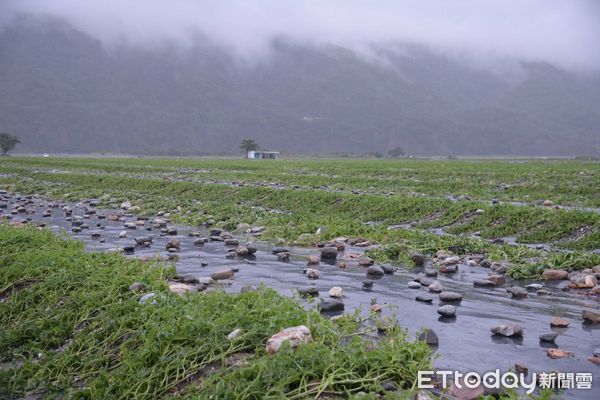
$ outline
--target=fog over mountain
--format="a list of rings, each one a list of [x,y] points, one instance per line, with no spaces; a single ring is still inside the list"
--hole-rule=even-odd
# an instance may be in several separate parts
[[[381,1],[339,0],[291,2],[268,0],[242,1],[139,1],[9,0],[0,4],[0,131],[18,134],[22,141],[19,151],[52,152],[181,152],[187,154],[236,152],[241,138],[253,138],[264,147],[290,152],[386,152],[390,147],[403,146],[409,154],[425,155],[600,155],[600,4],[593,1],[513,0],[493,1]]]

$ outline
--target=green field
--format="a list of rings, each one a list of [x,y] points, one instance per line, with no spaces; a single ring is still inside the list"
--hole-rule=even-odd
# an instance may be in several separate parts
[[[92,158],[41,158],[7,157],[0,160],[0,186],[21,193],[35,193],[54,198],[74,200],[97,197],[106,208],[127,200],[140,207],[140,213],[150,215],[162,210],[170,213],[174,222],[191,225],[210,224],[233,231],[240,223],[267,227],[265,238],[309,245],[336,237],[364,237],[382,245],[375,258],[408,263],[412,251],[431,253],[451,246],[459,252],[487,253],[491,260],[509,260],[512,266],[509,273],[516,278],[538,275],[545,267],[581,269],[600,264],[600,256],[592,251],[600,248],[600,166],[597,162],[555,160],[295,160],[263,161],[224,159]],[[491,244],[489,239],[514,237],[519,244],[547,243],[552,245],[551,252],[528,247]],[[429,230],[439,226],[452,235],[439,236]],[[550,200],[561,208],[538,206],[543,200]],[[319,236],[314,233],[321,227],[325,227]]]
[[[0,399],[17,398],[30,394],[46,398],[101,399],[211,398],[226,399],[259,399],[304,398],[322,393],[349,396],[358,392],[371,393],[370,398],[383,391],[381,383],[390,380],[408,396],[414,386],[417,370],[430,369],[430,350],[424,342],[410,340],[400,327],[392,327],[376,343],[360,335],[364,328],[359,318],[349,315],[334,321],[325,319],[317,311],[307,311],[294,300],[264,288],[236,295],[218,291],[202,295],[180,296],[169,292],[165,279],[174,275],[173,267],[155,262],[143,262],[112,254],[85,253],[83,243],[61,240],[46,230],[16,229],[0,226],[0,392]],[[311,331],[314,341],[293,351],[282,350],[271,356],[265,352],[265,343],[269,337],[283,328],[305,324]],[[140,294],[127,289],[134,282],[144,282],[147,292],[155,293],[155,303],[139,304]],[[241,329],[241,335],[230,341],[226,336],[235,329]]]
[[[268,398],[414,398],[416,371],[430,368],[432,361],[429,346],[413,339],[397,325],[382,335],[374,336],[381,317],[374,312],[361,319],[359,312],[331,320],[267,288],[234,295],[217,290],[199,295],[180,296],[170,292],[166,280],[175,274],[172,264],[129,259],[117,254],[87,253],[82,243],[54,236],[47,230],[0,228],[0,399],[36,394],[49,398],[121,399],[190,398],[257,399]],[[381,247],[370,253],[376,260],[410,264],[413,251],[429,254],[449,248],[458,253],[484,254],[488,260],[509,260],[509,274],[516,278],[536,277],[545,268],[583,269],[600,264],[600,219],[599,206],[600,164],[572,161],[355,160],[282,160],[276,161],[107,158],[48,158],[5,157],[0,159],[0,189],[64,200],[98,199],[101,207],[116,208],[125,200],[138,207],[137,214],[151,216],[160,211],[168,212],[173,223],[214,226],[234,231],[242,224],[265,227],[263,239],[311,246],[339,236],[367,238]],[[303,324],[310,328],[314,342],[268,356],[265,341],[280,329]],[[157,303],[139,304],[141,294],[128,290],[132,282],[143,282]],[[520,245],[490,243],[490,239],[515,236]],[[551,243],[550,251],[528,247],[527,243]],[[384,392],[382,384],[391,382],[402,391]],[[239,327],[243,333],[231,342],[226,336]],[[560,208],[537,206],[543,200],[551,200]],[[443,228],[447,235],[436,235],[431,228]],[[505,397],[518,398],[510,390]]]

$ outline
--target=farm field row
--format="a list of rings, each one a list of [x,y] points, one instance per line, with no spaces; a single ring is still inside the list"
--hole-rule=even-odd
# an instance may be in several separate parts
[[[489,253],[491,259],[508,260],[515,266],[510,273],[516,277],[537,276],[546,267],[581,269],[600,264],[600,255],[594,252],[600,248],[600,213],[588,210],[493,203],[488,195],[507,201],[492,189],[502,182],[510,186],[538,172],[540,183],[553,179],[565,187],[575,184],[571,179],[587,179],[586,191],[579,192],[577,205],[596,206],[600,166],[593,163],[557,161],[550,162],[452,161],[295,161],[259,162],[244,160],[93,159],[43,159],[10,157],[0,161],[0,183],[9,190],[71,200],[96,197],[104,207],[117,207],[122,201],[130,201],[142,214],[151,215],[165,211],[174,222],[189,225],[211,225],[232,231],[243,224],[266,227],[263,238],[310,245],[337,237],[363,237],[382,245],[373,255],[381,261],[387,260],[409,262],[412,250],[430,254],[440,249],[452,247],[460,252]],[[418,175],[421,188],[428,188],[428,195],[406,195],[397,183],[399,179],[410,179]],[[548,186],[542,191],[534,185],[525,189],[532,199],[552,199],[558,204],[573,194],[564,188],[562,196],[550,196]],[[470,198],[457,201],[446,196],[460,196],[459,192],[448,191],[453,182],[465,181],[470,174],[480,178],[470,181]],[[335,180],[346,180],[346,191],[336,191]],[[368,193],[369,187],[378,184],[385,193]],[[329,181],[329,191],[319,185]],[[512,240],[524,246],[508,245]]]

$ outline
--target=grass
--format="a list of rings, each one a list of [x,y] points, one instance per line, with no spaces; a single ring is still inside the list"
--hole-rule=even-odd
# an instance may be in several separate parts
[[[401,195],[419,195],[431,197],[468,196],[474,200],[488,202],[493,198],[505,201],[519,201],[529,203],[548,199],[565,206],[600,207],[600,200],[597,195],[600,184],[600,168],[598,162],[563,160],[404,160],[288,160],[257,162],[252,160],[131,158],[34,158],[12,157],[1,161],[5,171],[20,168],[24,169],[77,171],[81,172],[146,174],[194,179],[198,182],[225,180],[267,183],[272,182],[316,188],[323,186],[348,191],[358,189],[376,192],[395,192]]]
[[[86,253],[81,243],[53,236],[50,232],[0,226],[0,335],[0,398],[14,398],[34,393],[50,398],[110,399],[154,399],[163,397],[243,399],[282,398],[303,398],[327,393],[348,396],[359,392],[382,393],[381,382],[391,380],[404,390],[413,389],[417,371],[430,367],[430,349],[422,342],[410,342],[405,331],[395,327],[375,341],[356,333],[362,326],[356,316],[347,316],[334,321],[325,319],[316,312],[304,309],[295,299],[283,297],[266,288],[231,296],[221,291],[184,297],[169,293],[165,280],[175,272],[170,265],[127,259],[119,255]],[[267,339],[282,328],[301,324],[310,327],[314,341],[293,351],[287,347],[275,355],[267,355],[264,349]],[[156,295],[156,304],[137,302],[140,295],[128,291],[129,284],[140,281]],[[245,361],[236,367],[228,366],[226,361],[236,355],[245,355]],[[242,334],[231,342],[225,337],[236,328],[241,328]]]
[[[543,161],[524,161],[328,160],[285,160],[274,162],[258,162],[250,160],[105,159],[50,159],[9,157],[0,161],[0,186],[22,193],[35,193],[77,201],[83,198],[98,198],[106,208],[127,200],[140,207],[141,213],[150,215],[162,210],[167,211],[174,222],[192,225],[212,223],[221,228],[232,230],[240,223],[267,226],[265,238],[308,244],[341,236],[350,237],[363,236],[384,245],[384,249],[374,254],[381,261],[409,262],[411,251],[434,253],[437,249],[453,247],[461,252],[486,253],[493,259],[507,259],[514,265],[508,273],[519,278],[537,276],[545,268],[584,269],[600,263],[600,255],[590,252],[600,247],[600,213],[583,209],[550,209],[532,206],[536,201],[549,199],[558,204],[580,207],[599,207],[600,164],[591,162],[553,160]],[[514,236],[519,244],[550,242],[558,249],[571,249],[569,257],[559,256],[556,251],[547,252],[520,247],[492,245],[486,239]],[[532,203],[524,206],[490,203],[491,198]],[[442,227],[453,236],[438,236],[426,230],[432,227]],[[388,229],[389,225],[411,224],[413,228]],[[319,227],[326,227],[325,233],[314,235]],[[450,200],[447,196],[462,197],[461,201]],[[481,239],[472,236],[477,231]],[[276,182],[280,188],[270,187]]]

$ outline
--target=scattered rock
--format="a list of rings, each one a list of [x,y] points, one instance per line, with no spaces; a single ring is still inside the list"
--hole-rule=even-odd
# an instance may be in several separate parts
[[[254,255],[257,251],[258,250],[256,246],[252,243],[246,243],[246,246],[245,246],[248,250],[249,255]]]
[[[310,255],[308,258],[307,263],[307,265],[319,265],[319,257],[318,257],[314,255]]]
[[[443,290],[443,285],[438,281],[433,281],[428,287],[429,291],[433,293],[441,293]]]
[[[137,229],[137,224],[134,222],[127,222],[124,224],[124,228],[134,230],[132,229]]]
[[[289,253],[289,249],[285,247],[273,247],[272,252],[273,254],[277,254],[280,253],[285,252]]]
[[[344,243],[341,241],[335,241],[331,244],[338,250],[336,251],[344,251],[345,249],[345,243]]]
[[[438,345],[439,343],[439,339],[437,335],[432,329],[427,328],[424,330],[418,335],[417,339],[423,341],[424,341],[429,345]]]
[[[230,279],[234,277],[234,271],[230,268],[225,268],[227,269],[222,269],[213,273],[210,277],[214,280],[225,280]]]
[[[495,272],[499,274],[505,274],[508,270],[508,265],[505,263],[494,262],[490,264],[490,269]]]
[[[202,278],[197,278],[197,283],[202,284],[200,285],[208,286],[214,283],[214,279],[210,277],[200,277]]]
[[[180,250],[181,243],[179,239],[173,239],[166,243],[165,248],[166,246],[166,250],[174,249],[175,250]]]
[[[362,266],[370,266],[374,264],[374,260],[367,256],[362,256],[358,258],[358,264]]]
[[[414,289],[419,289],[421,288],[421,284],[419,282],[411,281],[407,284],[409,288]]]
[[[384,307],[376,303],[371,306],[371,311],[377,313],[378,313],[382,312],[383,308]]]
[[[390,379],[387,380],[381,383],[381,388],[385,391],[390,391],[392,392],[397,391],[398,388],[394,381]]]
[[[246,293],[253,292],[257,291],[257,288],[255,286],[251,285],[245,285],[240,289],[240,293]]]
[[[140,304],[144,304],[146,303],[154,297],[156,296],[156,294],[152,292],[150,292],[141,297],[138,301]],[[155,304],[156,302],[154,299],[151,303],[151,304]]]
[[[522,364],[516,363],[515,366],[515,372],[518,374],[527,375],[528,373],[528,368]]]
[[[384,272],[382,268],[378,266],[369,266],[367,269],[367,275],[374,276],[380,276],[384,275]]]
[[[118,236],[119,238],[124,239],[122,238],[127,238],[127,231],[121,231]]]
[[[279,261],[283,261],[285,262],[289,261],[290,257],[290,253],[288,252],[280,252],[276,254]]]
[[[473,286],[478,287],[494,287],[496,284],[490,280],[488,279],[478,279],[473,282]]]
[[[506,324],[499,324],[494,326],[490,329],[493,334],[508,337],[519,336],[523,336],[523,330],[520,325],[512,323],[508,323]]]
[[[554,269],[545,269],[542,274],[542,278],[546,280],[560,280],[567,279],[568,273],[568,272],[564,270]]]
[[[506,283],[506,279],[504,275],[498,274],[492,274],[488,276],[487,279],[488,280],[494,283],[495,286],[503,285]]]
[[[167,220],[159,218],[155,218],[153,221],[153,226],[157,228],[162,228],[167,226]],[[164,213],[163,214],[164,216]]]
[[[196,276],[192,275],[185,275],[183,276],[176,276],[175,278],[184,283],[195,284],[199,282],[199,280]]]
[[[374,283],[372,280],[363,280],[362,285],[364,286],[362,286],[364,290],[370,290],[372,287]]]
[[[546,207],[553,207],[554,205],[553,201],[547,199],[542,202],[542,205]]]
[[[343,296],[343,289],[340,287],[339,287],[335,286],[337,287],[332,287],[329,291],[329,296],[335,298],[342,298]]]
[[[268,340],[266,346],[266,351],[270,354],[276,353],[280,349],[284,342],[289,341],[290,345],[292,349],[296,348],[298,345],[311,342],[312,338],[310,330],[306,326],[302,325],[301,326],[286,328],[272,336]]]
[[[188,294],[197,292],[197,289],[192,285],[176,282],[168,282],[169,288],[169,290],[173,293],[180,295]]]
[[[152,243],[153,239],[151,237],[147,236],[139,236],[141,237],[137,237],[133,240],[135,240],[136,244],[141,245],[147,245],[151,243]]]
[[[457,265],[454,264],[450,265],[442,264],[441,266],[440,264],[439,272],[446,273],[455,273],[459,270],[458,269]]]
[[[554,343],[555,339],[558,337],[558,333],[553,333],[555,332],[551,333],[548,333],[540,335],[539,338],[540,342],[545,342]]]
[[[433,298],[429,296],[423,295],[417,295],[415,298],[416,301],[427,303],[431,304],[433,302]]]
[[[306,288],[302,288],[298,289],[298,293],[303,297],[317,297],[319,296],[319,292],[317,288],[313,287],[310,287]]]
[[[319,279],[320,275],[320,271],[316,269],[310,268],[309,267],[306,271],[306,274],[309,279]]]
[[[587,310],[582,311],[582,317],[586,323],[600,323],[600,313]]]
[[[443,301],[450,302],[457,301],[461,301],[463,297],[462,295],[456,292],[448,291],[444,291],[439,294],[439,298]]]
[[[545,286],[542,284],[537,283],[533,283],[526,286],[526,289],[531,290],[536,290],[536,291],[541,289]]]
[[[243,257],[249,255],[249,252],[246,246],[238,246],[235,251],[236,255]]]
[[[426,277],[437,277],[438,275],[438,271],[434,269],[429,268],[424,270],[424,273]]]
[[[569,357],[573,356],[573,353],[571,352],[555,348],[549,348],[551,349],[547,349],[547,353],[550,358],[555,359]]]
[[[458,264],[461,260],[460,257],[456,256],[452,256],[448,257],[443,260],[443,264],[447,266],[454,265]]]
[[[448,394],[453,398],[459,400],[475,400],[481,398],[484,394],[484,388],[481,384],[473,388],[467,386],[463,379],[461,379],[460,388],[454,384],[449,388]]]
[[[514,298],[521,299],[521,298],[525,298],[529,295],[528,294],[527,290],[521,287],[517,286],[512,286],[514,287],[507,288],[507,292],[511,293],[513,299]]]
[[[424,255],[420,253],[415,252],[413,253],[412,253],[411,257],[416,266],[423,266],[425,262],[425,258]]]
[[[343,311],[345,307],[343,302],[341,300],[335,299],[323,299],[319,305],[319,308],[321,312],[334,312]]]
[[[420,273],[414,280],[418,282],[423,286],[428,286],[435,282],[436,282],[436,280],[432,278],[421,276],[420,277]]]
[[[555,317],[550,321],[550,325],[551,327],[564,328],[568,327],[570,322],[569,320],[563,318]]]
[[[378,332],[383,333],[388,331],[392,329],[397,326],[397,324],[393,317],[387,316],[383,316],[385,317],[380,318],[375,322]]]
[[[381,267],[385,274],[386,274],[390,275],[394,273],[394,267],[390,265],[381,265]]]
[[[195,245],[193,246],[201,247],[205,245],[205,239],[203,238],[198,238],[200,239],[195,239],[193,243]]]
[[[229,259],[233,259],[235,258],[237,254],[235,250],[230,250],[226,253],[225,258]]]
[[[591,274],[587,274],[579,273],[569,278],[572,283],[569,286],[573,288],[594,288],[598,282],[595,276]]]
[[[133,292],[141,292],[145,290],[145,284],[140,282],[134,282],[129,286],[129,290]]]
[[[445,317],[454,317],[456,314],[456,307],[451,305],[445,305],[443,306],[442,306],[437,309],[437,313]]]
[[[333,247],[324,247],[321,252],[321,258],[324,259],[336,259],[337,257],[337,252],[338,254],[337,248]]]
[[[227,339],[230,341],[232,341],[237,338],[241,335],[241,330],[242,329],[238,328],[232,331],[232,332],[228,334]]]

